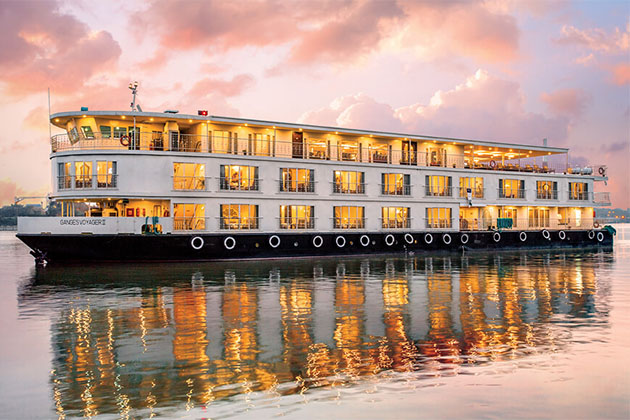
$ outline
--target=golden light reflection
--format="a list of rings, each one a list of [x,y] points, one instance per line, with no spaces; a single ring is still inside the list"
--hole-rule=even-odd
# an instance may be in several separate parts
[[[90,418],[107,413],[123,418],[155,417],[161,408],[176,405],[187,411],[204,410],[219,400],[240,394],[248,408],[256,406],[255,392],[264,391],[271,398],[300,393],[305,403],[310,388],[327,386],[337,390],[360,377],[373,377],[385,371],[409,372],[424,371],[433,376],[458,374],[460,365],[519,358],[531,353],[552,351],[564,345],[566,338],[556,332],[551,321],[559,316],[586,317],[596,309],[597,280],[593,266],[578,261],[550,264],[532,264],[527,258],[509,263],[494,257],[477,264],[474,260],[445,257],[396,261],[363,260],[356,264],[321,263],[305,270],[310,276],[283,279],[277,269],[273,282],[240,281],[238,275],[216,274],[222,285],[177,284],[172,287],[146,287],[127,304],[115,307],[98,302],[82,304],[71,302],[52,327],[54,355],[50,386],[58,418],[77,416]]]

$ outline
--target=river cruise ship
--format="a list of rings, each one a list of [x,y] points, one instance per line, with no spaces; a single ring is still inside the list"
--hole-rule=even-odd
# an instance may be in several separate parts
[[[65,132],[51,137],[53,191],[51,197],[62,209],[61,217],[19,218],[17,236],[30,247],[37,260],[49,262],[185,260],[286,257],[448,250],[503,249],[611,246],[613,232],[594,223],[594,207],[611,204],[607,192],[595,192],[596,184],[607,180],[605,166],[571,167],[566,148],[417,135],[213,116],[202,110],[196,115],[184,115],[174,111],[157,112],[125,111],[88,111],[86,107],[82,111],[52,114],[51,123]]]

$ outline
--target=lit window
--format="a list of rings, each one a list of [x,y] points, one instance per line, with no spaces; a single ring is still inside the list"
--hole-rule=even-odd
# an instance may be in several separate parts
[[[287,168],[280,168],[280,191],[285,192],[314,192],[314,170],[307,169]]]
[[[80,161],[75,163],[75,188],[92,188],[92,172],[93,162],[89,161]]]
[[[363,229],[365,225],[364,211],[364,207],[344,206],[334,206],[334,229]]]
[[[205,184],[206,180],[205,175],[205,164],[191,163],[173,163],[173,190],[205,190],[206,186]]]
[[[117,163],[114,161],[97,161],[97,188],[115,188],[117,185]]]
[[[569,200],[589,200],[588,183],[576,182],[569,182]]]
[[[521,199],[525,198],[525,180],[507,179],[499,179],[499,198],[510,198],[514,199],[516,198]]]
[[[537,181],[536,196],[537,199],[557,199],[557,182],[551,181]]]
[[[484,198],[484,194],[483,177],[462,177],[459,179],[460,195],[461,198],[467,198],[468,190],[469,188],[471,191],[472,198]]]
[[[254,190],[259,190],[258,173],[258,167],[237,165],[221,165],[220,170],[220,189],[225,190],[239,190],[243,191]]]
[[[334,171],[333,176],[333,193],[356,194],[363,194],[365,191],[364,176],[364,172],[346,171]]]
[[[221,229],[238,230],[258,229],[258,205],[238,204],[221,204],[220,209],[221,218],[220,225]]]
[[[426,208],[426,228],[452,228],[451,208]]]
[[[395,229],[410,228],[410,208],[406,207],[382,207],[382,227],[385,229]]]
[[[281,205],[279,209],[280,211],[280,229],[314,229],[314,206],[292,205]]]
[[[85,138],[88,139],[94,139],[94,134],[92,129],[91,126],[82,126],[81,129]]]
[[[175,230],[205,230],[206,223],[205,220],[205,206],[202,204],[194,204],[187,203],[183,204],[173,204],[173,226]]]
[[[425,188],[426,196],[452,196],[452,177],[448,176],[444,176],[426,175],[425,178]]]
[[[381,176],[381,193],[384,195],[410,195],[411,191],[410,184],[410,175],[406,174],[396,173],[382,173]]]

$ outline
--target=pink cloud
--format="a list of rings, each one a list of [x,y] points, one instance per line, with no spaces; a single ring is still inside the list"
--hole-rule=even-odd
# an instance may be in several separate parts
[[[617,27],[612,33],[608,33],[600,28],[593,28],[582,30],[570,25],[564,25],[562,28],[562,35],[555,42],[565,45],[575,45],[584,47],[594,51],[612,54],[630,50],[630,22],[625,31]]]
[[[2,5],[0,16],[0,37],[3,41],[3,46],[0,50],[0,74],[6,93],[17,96],[39,91],[48,86],[60,92],[73,92],[95,74],[105,71],[111,71],[121,53],[119,45],[107,31],[94,32],[73,16],[59,12],[56,2],[43,4],[34,2],[7,2]]]
[[[250,88],[254,82],[253,76],[246,74],[240,74],[235,76],[229,81],[213,78],[204,78],[195,83],[188,93],[188,95],[198,97],[203,97],[211,93],[219,93],[224,96],[236,96],[242,93],[246,89]]]
[[[540,98],[548,107],[553,114],[573,117],[577,117],[582,114],[582,113],[592,100],[591,96],[581,89],[560,89],[549,93],[543,92]]]
[[[611,70],[613,78],[613,82],[617,85],[624,85],[630,83],[630,63],[619,63],[621,64],[614,65]]]

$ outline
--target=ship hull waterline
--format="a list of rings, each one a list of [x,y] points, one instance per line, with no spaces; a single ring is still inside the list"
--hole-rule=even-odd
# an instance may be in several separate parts
[[[33,254],[43,258],[48,263],[106,262],[123,261],[133,262],[150,261],[199,261],[356,255],[403,253],[485,251],[543,249],[577,249],[613,247],[613,235],[605,230],[540,231],[524,231],[426,232],[360,232],[263,234],[259,233],[219,233],[207,234],[201,233],[150,235],[105,235],[89,234],[63,235],[17,234],[18,238],[33,250]]]

